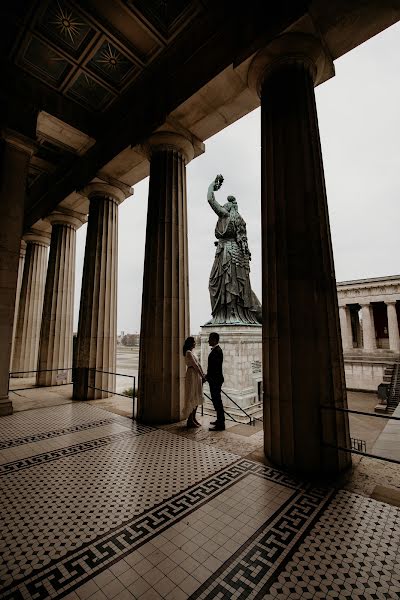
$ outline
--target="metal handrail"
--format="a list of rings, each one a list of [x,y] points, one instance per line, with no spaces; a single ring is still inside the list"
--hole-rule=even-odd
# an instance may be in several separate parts
[[[75,371],[76,367],[70,367],[68,368],[44,369],[17,371],[11,372],[9,373],[8,388],[8,392],[15,392],[33,389],[39,389],[43,387],[58,387],[61,385],[70,385],[72,382],[67,382],[56,385],[38,385],[27,387],[10,389],[10,379],[11,375],[30,373],[51,372],[60,371]],[[122,377],[133,378],[132,399],[133,402],[132,419],[135,419],[135,408],[136,386],[136,376],[113,372],[94,368],[87,368],[87,372],[95,372],[114,375]],[[101,388],[94,386],[88,385],[88,388],[94,389],[127,398],[130,398],[125,394],[120,394],[114,391]]]
[[[322,409],[331,410],[353,414],[356,414],[366,416],[395,420],[400,421],[400,417],[396,417],[391,415],[377,413],[373,413],[369,412],[356,410],[340,407],[329,406],[325,405],[321,405],[320,408]]]
[[[136,405],[135,407],[136,389],[136,376],[132,375],[123,374],[94,368],[88,368],[87,371],[90,372],[108,374],[124,377],[133,378],[132,397],[132,415],[131,419],[135,420],[135,412]],[[94,389],[99,391],[103,391],[110,394],[115,395],[126,398],[130,397],[125,394],[121,394],[111,390],[100,388],[96,386],[92,386],[88,384],[88,389]]]
[[[255,419],[250,415],[225,392],[221,390],[222,393],[237,406],[240,410],[249,420],[249,425],[251,425],[255,426]],[[237,423],[241,424],[242,423],[233,417],[235,416],[231,415],[223,406],[225,415],[227,415],[229,419]],[[211,397],[205,392],[203,390],[203,395],[207,397],[208,399],[212,401]],[[204,414],[204,408],[202,404],[201,406],[201,411],[202,417]]]
[[[10,375],[25,373],[32,373],[43,372],[62,371],[67,371],[75,369],[72,367],[68,367],[70,368],[65,368],[47,369],[27,370],[9,372],[9,376]]]
[[[228,419],[233,421],[237,423],[239,423],[241,422],[236,419],[229,413],[224,408],[224,412]],[[208,399],[212,401],[211,398],[207,393],[203,392],[203,395],[207,397]],[[205,406],[201,405],[201,413],[203,417],[204,415],[204,407]]]
[[[400,464],[400,460],[381,456],[366,452],[354,449],[327,443],[322,443],[322,446],[326,447],[333,448],[349,453],[353,453],[358,455],[385,461],[390,462],[396,464]]]
[[[351,438],[352,448],[345,447],[335,444],[331,444],[326,442],[322,442],[322,446],[332,448],[349,453],[353,453],[362,456],[393,463],[396,464],[400,464],[400,460],[363,451],[357,450],[353,445],[353,438]],[[396,417],[388,414],[380,414],[334,406],[321,405],[320,409],[331,410],[336,412],[340,412],[378,418],[381,418],[389,420],[400,421],[400,417]],[[359,442],[363,440],[356,440]]]
[[[254,426],[255,425],[255,421],[253,417],[246,412],[239,404],[235,401],[223,390],[220,391],[238,408],[249,418],[249,424]]]
[[[110,374],[125,377],[135,378],[136,377],[132,375],[122,374],[120,373],[107,371],[94,368],[89,368],[88,370],[90,371],[101,372],[99,373]]]
[[[62,385],[71,385],[71,382],[60,383],[55,385],[54,384],[50,385],[36,385],[28,387],[10,389],[10,379],[12,375],[24,374],[29,373],[55,372],[70,371],[74,371],[74,367],[69,367],[67,368],[45,369],[30,370],[18,371],[9,372],[8,385],[8,393],[13,392],[28,390],[35,389],[39,389],[43,387],[58,387]]]

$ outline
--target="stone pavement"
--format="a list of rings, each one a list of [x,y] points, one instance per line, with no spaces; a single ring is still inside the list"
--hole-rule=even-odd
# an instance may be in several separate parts
[[[233,424],[224,432],[210,433],[205,429],[188,432],[182,425],[165,428],[148,427],[89,403],[76,402],[17,412],[0,420],[0,506],[2,541],[0,564],[0,598],[19,600],[57,598],[72,600],[153,600],[216,599],[399,598],[400,588],[400,511],[397,507],[333,486],[312,485],[259,462],[243,457],[263,432],[251,434]],[[225,449],[236,441],[237,451],[242,446],[241,454]]]

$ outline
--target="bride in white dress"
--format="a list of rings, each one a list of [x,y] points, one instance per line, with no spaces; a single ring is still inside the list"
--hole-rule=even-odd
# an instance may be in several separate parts
[[[205,380],[205,376],[201,366],[194,353],[193,350],[196,344],[193,337],[188,337],[185,341],[183,348],[183,352],[187,368],[185,380],[185,398],[186,410],[189,414],[187,421],[187,428],[202,426],[196,419],[196,411],[198,406],[203,404],[203,396],[202,385]]]

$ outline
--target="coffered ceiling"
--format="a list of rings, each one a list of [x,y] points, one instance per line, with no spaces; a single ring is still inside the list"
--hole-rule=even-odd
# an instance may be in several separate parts
[[[27,22],[22,35],[12,50],[13,59],[16,65],[48,86],[87,109],[100,113],[104,112],[135,80],[179,32],[198,13],[199,3],[179,0],[172,2],[160,1],[105,0],[78,2],[63,0],[48,0],[39,3],[38,8]]]

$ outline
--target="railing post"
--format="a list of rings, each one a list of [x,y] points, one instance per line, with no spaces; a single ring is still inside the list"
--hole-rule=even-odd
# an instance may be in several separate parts
[[[135,405],[136,387],[136,377],[133,377],[133,388],[132,395],[133,393],[132,404],[132,420],[135,420]]]

